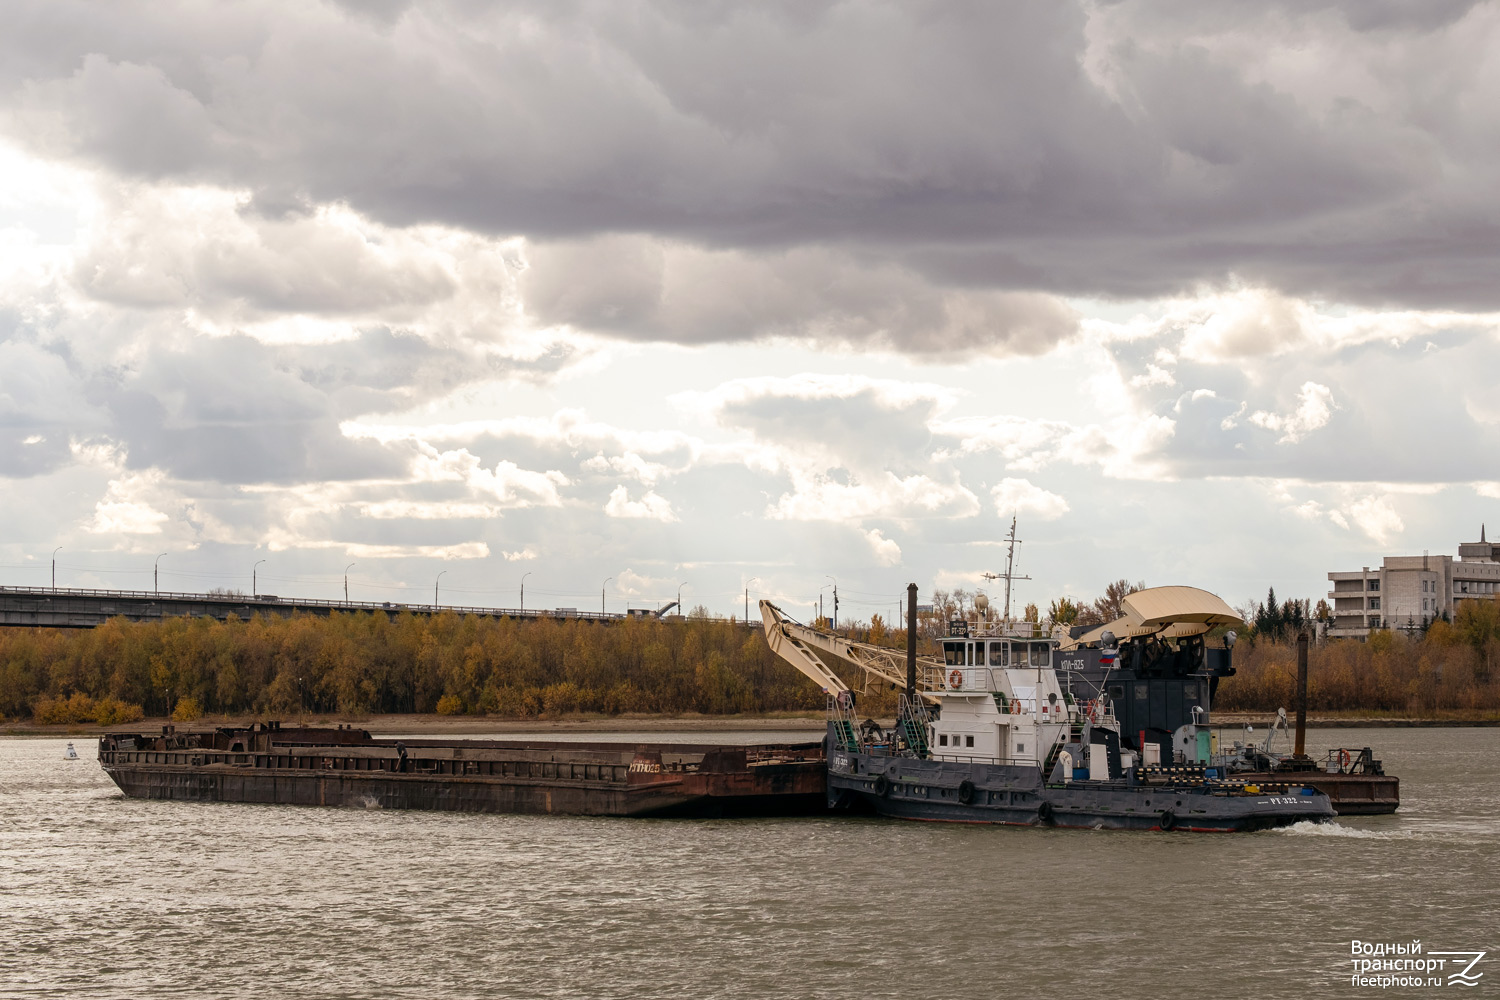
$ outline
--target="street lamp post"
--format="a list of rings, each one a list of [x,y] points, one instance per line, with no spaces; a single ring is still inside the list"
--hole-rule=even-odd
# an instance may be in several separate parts
[[[154,562],[153,579],[154,593],[159,594],[159,560],[167,553],[162,553],[157,556]]]
[[[520,586],[520,610],[524,615],[524,585],[526,577],[530,575],[532,571],[529,571],[522,575]]]
[[[439,573],[435,581],[434,590],[434,599],[433,606],[435,612],[438,607],[438,589],[441,578],[447,571],[445,570]]]
[[[252,597],[258,597],[258,566],[266,561],[266,558],[256,562],[252,568]]]
[[[606,593],[607,584],[613,580],[613,576],[606,579],[601,587],[601,615],[606,613],[605,595]]]
[[[346,568],[344,572],[344,595],[346,606],[349,602],[348,577],[348,572],[357,564],[351,563]]]
[[[837,619],[839,602],[836,578],[831,575],[826,575],[828,579],[833,580],[833,609],[832,626],[836,631],[837,627]]]
[[[56,555],[62,546],[58,546],[54,551],[52,555],[51,568],[51,588],[54,592],[56,589]]]

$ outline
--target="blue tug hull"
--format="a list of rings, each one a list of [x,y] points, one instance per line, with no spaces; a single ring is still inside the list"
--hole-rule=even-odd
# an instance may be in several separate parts
[[[1038,767],[929,759],[834,749],[829,753],[828,790],[830,808],[868,808],[881,815],[911,820],[1096,829],[1239,832],[1330,820],[1336,815],[1328,796],[1309,788],[1252,794],[1193,784],[1135,784],[1127,779],[1044,784]]]

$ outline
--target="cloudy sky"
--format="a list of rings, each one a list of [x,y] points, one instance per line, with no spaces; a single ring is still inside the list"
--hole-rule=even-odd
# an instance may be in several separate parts
[[[1018,516],[1020,601],[1094,595],[1115,577],[1204,586],[1237,603],[1264,592],[1319,597],[1327,571],[1377,563],[1382,553],[1448,552],[1500,519],[1500,4],[1465,0],[966,4],[632,2],[106,4],[12,0],[0,49],[0,583],[45,585],[57,545],[58,585],[148,589],[158,553],[164,589],[248,588],[258,559],[263,592],[336,598],[348,564],[351,598],[428,601],[440,572],[443,603],[514,606],[525,573],[528,606],[651,606],[672,599],[738,613],[746,588],[804,613],[835,577],[849,617],[891,611],[906,585],[974,588],[1003,564],[1002,535]]]

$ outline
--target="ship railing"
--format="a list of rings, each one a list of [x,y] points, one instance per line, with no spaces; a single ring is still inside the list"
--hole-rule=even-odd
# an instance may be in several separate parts
[[[996,766],[1029,767],[1039,767],[1036,757],[1028,756],[1015,757],[955,752],[950,748],[934,746],[931,750],[931,759],[972,764],[982,764]]]
[[[852,692],[846,690],[830,693],[827,700],[828,719],[833,727],[833,735],[839,749],[852,752],[860,750],[859,723]]]
[[[1360,774],[1383,775],[1382,762],[1374,758],[1371,747],[1361,748],[1332,748],[1327,751],[1323,771],[1328,774]]]
[[[955,665],[932,669],[941,671],[939,688],[955,692],[986,694],[1002,690],[1004,686],[996,675],[1004,673],[1004,668],[994,668],[983,666],[959,666]]]

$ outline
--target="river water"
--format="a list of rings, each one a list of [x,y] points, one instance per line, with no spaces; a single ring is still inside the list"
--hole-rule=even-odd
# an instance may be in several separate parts
[[[1310,745],[1372,746],[1403,783],[1400,813],[1247,835],[1153,834],[980,827],[861,819],[694,821],[498,816],[136,801],[122,797],[79,740],[80,761],[65,763],[63,739],[0,739],[0,997],[748,997],[903,997],[912,1000],[981,997],[1349,997],[1389,991],[1351,983],[1351,941],[1421,943],[1424,951],[1488,951],[1474,996],[1500,994],[1500,730],[1491,729],[1313,730]],[[753,733],[739,742],[805,739],[806,733]],[[701,742],[706,735],[651,733],[639,738]],[[1399,995],[1442,992],[1426,985],[1394,989]]]

